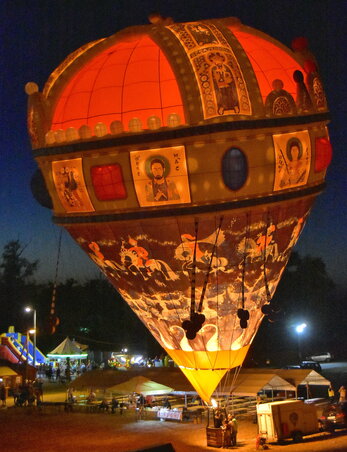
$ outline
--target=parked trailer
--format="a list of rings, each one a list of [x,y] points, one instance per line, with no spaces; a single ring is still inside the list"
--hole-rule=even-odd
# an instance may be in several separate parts
[[[259,436],[269,442],[281,442],[286,439],[292,438],[296,442],[302,441],[303,436],[319,432],[317,409],[314,404],[306,404],[299,400],[287,400],[275,402],[259,404],[257,407],[257,413]]]

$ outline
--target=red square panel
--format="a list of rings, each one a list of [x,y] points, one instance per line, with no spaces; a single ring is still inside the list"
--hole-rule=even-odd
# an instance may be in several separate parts
[[[91,169],[91,176],[94,189],[97,198],[101,201],[113,200],[118,199],[125,199],[127,196],[126,188],[124,182],[121,167],[119,164],[113,164],[111,165],[93,166]]]
[[[316,152],[315,157],[315,171],[320,172],[328,168],[329,164],[331,163],[332,157],[332,147],[330,142],[327,137],[319,137],[321,138],[316,138],[315,143]]]

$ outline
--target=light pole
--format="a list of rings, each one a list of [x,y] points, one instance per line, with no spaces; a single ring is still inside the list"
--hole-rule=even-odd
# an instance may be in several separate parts
[[[298,353],[299,361],[303,360],[302,359],[301,350],[301,336],[307,326],[307,324],[306,323],[302,323],[298,325],[295,328],[297,334],[298,342]]]
[[[33,343],[33,366],[36,367],[36,329],[37,331],[36,324],[36,309],[34,309],[28,306],[29,307],[25,307],[25,311],[28,312],[33,312],[34,334]]]

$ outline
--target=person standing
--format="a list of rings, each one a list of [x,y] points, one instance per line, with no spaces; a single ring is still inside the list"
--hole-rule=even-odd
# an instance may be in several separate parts
[[[217,428],[221,428],[223,424],[223,416],[219,409],[217,409],[214,413],[214,427]]]
[[[119,403],[115,396],[113,396],[111,402],[111,413],[114,414],[116,409],[118,408],[119,404]]]
[[[12,390],[13,402],[16,407],[18,405],[18,401],[20,394],[19,384],[17,383],[12,387]]]
[[[60,380],[61,370],[58,364],[56,371],[56,381],[59,381]]]
[[[73,387],[69,387],[67,392],[67,396],[66,401],[69,403],[74,403],[75,399],[74,393],[74,389]]]
[[[223,426],[222,424],[223,432],[223,447],[228,448],[232,446],[233,445],[232,440],[232,418],[231,414],[228,414],[227,418],[223,421]]]
[[[42,400],[41,401],[42,392],[42,388],[38,380],[35,380],[33,384],[33,390],[34,396],[36,400],[36,404],[37,406],[41,404]]]
[[[328,389],[328,394],[329,400],[331,403],[334,402],[335,397],[335,393],[333,387],[330,385]]]
[[[90,403],[92,403],[96,401],[96,396],[95,392],[91,389],[89,394],[87,398],[87,402]]]
[[[347,402],[346,401],[346,388],[343,386],[341,386],[338,391],[339,393],[339,403]]]
[[[238,423],[235,416],[232,416],[231,423],[231,442],[232,446],[236,446],[237,442]]]
[[[6,407],[6,388],[4,383],[2,382],[0,385],[0,395],[1,405],[2,407]]]

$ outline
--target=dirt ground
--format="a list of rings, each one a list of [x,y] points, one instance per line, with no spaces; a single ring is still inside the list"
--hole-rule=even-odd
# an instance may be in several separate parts
[[[21,408],[13,406],[12,398],[7,398],[8,407],[0,409],[0,452],[132,452],[170,443],[176,452],[212,451],[221,449],[207,447],[206,436],[206,417],[201,423],[151,420],[137,420],[134,412],[124,411],[124,415],[107,413],[85,413],[69,412],[46,407],[41,411],[28,407]],[[306,437],[303,443],[294,444],[290,441],[285,445],[269,444],[269,450],[277,451],[295,452],[306,451],[347,452],[347,429],[338,431],[332,435],[328,433],[322,433]],[[252,419],[239,419],[238,445],[231,450],[250,451],[255,451],[255,442],[257,434],[257,426]],[[66,396],[66,387],[57,383],[49,384],[45,383],[44,388],[44,401],[64,401]],[[173,449],[162,449],[163,452]]]
[[[40,412],[35,409],[25,408],[14,408],[0,409],[0,452],[83,452],[87,451],[96,452],[123,452],[136,451],[170,443],[176,452],[217,450],[206,445],[206,424],[182,423],[172,421],[148,420],[135,421],[134,413],[119,414],[97,413],[77,413],[55,412],[47,410]],[[303,451],[347,451],[347,432],[342,430],[332,435],[327,433],[322,433],[305,438],[304,443],[296,444],[289,442],[285,445],[269,445],[269,450],[290,452]],[[255,451],[255,440],[257,433],[257,426],[249,420],[239,420],[238,446],[232,449],[237,449],[245,451]]]

